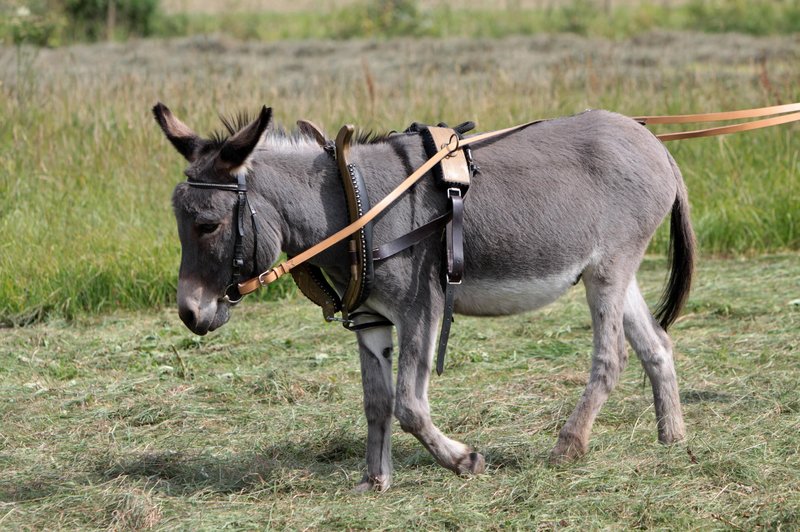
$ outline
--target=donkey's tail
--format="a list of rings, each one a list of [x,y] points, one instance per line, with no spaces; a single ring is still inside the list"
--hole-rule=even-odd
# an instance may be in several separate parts
[[[670,271],[668,280],[655,313],[656,318],[664,330],[674,323],[687,299],[690,291],[694,268],[695,252],[696,245],[694,232],[691,224],[687,192],[680,170],[671,155],[667,152],[670,163],[677,182],[677,188],[676,197],[672,207],[670,226],[670,238],[669,253]]]

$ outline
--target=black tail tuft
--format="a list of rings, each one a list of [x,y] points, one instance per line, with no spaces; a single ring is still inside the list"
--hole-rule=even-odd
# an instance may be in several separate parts
[[[695,249],[695,239],[689,215],[688,200],[684,184],[676,165],[670,156],[673,168],[679,181],[678,192],[672,208],[670,227],[670,248],[669,252],[670,270],[669,278],[663,292],[655,314],[656,318],[665,331],[677,319],[690,291],[694,269]]]

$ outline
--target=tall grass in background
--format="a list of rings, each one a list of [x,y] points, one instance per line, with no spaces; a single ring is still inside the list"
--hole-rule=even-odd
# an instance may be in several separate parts
[[[656,29],[686,29],[711,32],[738,32],[756,35],[791,34],[800,31],[800,4],[793,0],[690,0],[686,2],[644,2],[607,7],[612,3],[595,0],[570,0],[556,1],[543,8],[525,9],[511,6],[488,9],[475,8],[455,2],[444,2],[424,10],[414,0],[374,0],[342,7],[329,12],[323,11],[299,13],[271,12],[176,13],[160,16],[152,34],[166,36],[223,33],[242,39],[268,41],[311,38],[340,39],[393,36],[498,38],[513,35],[533,35],[544,32],[568,32],[582,35],[620,38],[632,36]]]
[[[482,131],[537,118],[571,114],[592,106],[635,115],[734,109],[800,100],[798,52],[792,38],[755,39],[742,37],[655,33],[622,43],[568,36],[482,40],[405,40],[258,44],[211,38],[75,46],[58,50],[0,49],[0,319],[5,324],[31,322],[47,316],[172,304],[180,249],[169,202],[172,188],[182,178],[183,160],[165,140],[149,115],[152,104],[161,99],[197,131],[205,134],[218,127],[217,115],[269,104],[284,125],[305,117],[324,124],[330,132],[346,121],[371,129],[399,129],[412,121],[477,120]],[[797,126],[788,126],[722,138],[678,142],[669,145],[686,176],[702,253],[730,255],[800,249]],[[650,251],[660,254],[666,248],[667,232],[660,231]],[[278,297],[292,288],[282,283],[268,297]]]
[[[800,31],[800,4],[795,0],[702,0],[616,3],[605,0],[555,0],[537,8],[521,8],[510,2],[495,8],[476,8],[451,0],[440,1],[426,7],[416,0],[364,0],[306,11],[275,9],[275,2],[264,2],[261,11],[247,12],[236,9],[221,9],[213,13],[163,12],[158,0],[0,0],[0,42],[27,43],[50,46],[74,42],[157,36],[170,37],[218,33],[241,39],[267,41],[318,39],[387,38],[398,36],[495,38],[516,35],[533,35],[544,32],[568,32],[582,35],[622,38],[657,29],[685,29],[709,32],[737,32],[755,35],[793,34]]]

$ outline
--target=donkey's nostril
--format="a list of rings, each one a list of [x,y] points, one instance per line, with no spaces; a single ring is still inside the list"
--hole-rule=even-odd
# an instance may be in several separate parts
[[[187,307],[181,306],[179,309],[179,315],[184,324],[191,330],[193,330],[196,328],[197,320],[197,316],[196,312],[192,309]]]

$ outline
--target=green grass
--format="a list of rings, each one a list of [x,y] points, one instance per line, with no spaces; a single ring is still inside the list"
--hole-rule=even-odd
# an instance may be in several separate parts
[[[330,134],[345,122],[376,130],[401,129],[413,121],[426,122],[476,120],[481,131],[500,128],[537,118],[572,114],[587,108],[606,108],[629,114],[663,114],[738,109],[799,100],[800,55],[794,37],[756,37],[686,33],[652,33],[625,42],[561,35],[480,40],[453,39],[325,41],[265,44],[210,37],[72,46],[60,49],[0,48],[0,270],[0,324],[23,324],[51,316],[71,317],[121,308],[140,309],[173,304],[180,249],[169,202],[172,187],[182,179],[183,161],[163,137],[149,114],[153,104],[161,99],[201,134],[219,127],[217,114],[272,105],[280,123],[289,124],[302,117],[322,123]],[[702,253],[736,255],[800,249],[800,187],[796,124],[722,138],[684,141],[669,145],[685,174]],[[664,253],[667,233],[659,232],[650,252]],[[278,287],[278,296],[291,288],[285,284]]]
[[[800,5],[794,0],[695,0],[676,2],[610,2],[602,0],[562,0],[541,3],[533,7],[510,3],[492,7],[476,7],[450,1],[423,4],[415,0],[367,0],[334,7],[330,3],[314,9],[297,10],[265,3],[248,6],[250,11],[230,7],[196,12],[173,9],[167,14],[154,8],[149,16],[136,18],[128,25],[119,13],[114,38],[124,40],[134,36],[132,28],[140,28],[148,36],[170,37],[191,35],[222,34],[239,39],[274,42],[283,40],[383,38],[399,36],[493,38],[559,32],[613,38],[625,38],[656,30],[690,30],[712,32],[737,32],[755,35],[789,35],[800,31]],[[35,1],[31,6],[33,13],[22,17],[17,14],[18,1],[1,2],[0,42],[25,42],[50,45],[106,38],[106,17],[100,16],[95,23],[74,20],[51,3]]]
[[[259,12],[177,13],[161,16],[155,28],[155,34],[165,36],[223,33],[241,39],[276,41],[288,39],[349,39],[354,38],[404,36],[492,38],[558,32],[614,38],[626,38],[657,29],[683,29],[712,32],[738,32],[759,35],[791,34],[800,31],[800,6],[794,1],[693,0],[676,4],[644,2],[619,5],[609,9],[610,3],[587,0],[554,2],[540,9],[508,8],[475,8],[448,2],[424,9],[412,1],[390,2],[379,1],[359,3],[331,10],[296,12],[265,11]]]
[[[703,259],[687,310],[672,331],[688,433],[688,442],[668,448],[657,443],[651,392],[634,357],[595,425],[588,455],[574,465],[547,466],[547,452],[585,384],[591,346],[588,313],[580,286],[540,313],[497,319],[460,318],[455,325],[444,376],[431,378],[433,419],[444,431],[486,453],[487,474],[464,480],[439,467],[417,441],[394,426],[394,484],[387,494],[350,494],[362,474],[366,425],[362,411],[360,377],[353,336],[337,326],[323,324],[317,308],[300,299],[242,304],[226,327],[204,338],[193,337],[179,322],[175,312],[121,312],[4,331],[0,345],[0,529],[141,529],[152,525],[164,530],[274,529],[608,529],[797,529],[800,525],[800,403],[799,399],[800,255],[788,254],[745,260]],[[665,279],[662,259],[647,259],[639,276],[647,298],[654,301]]]

